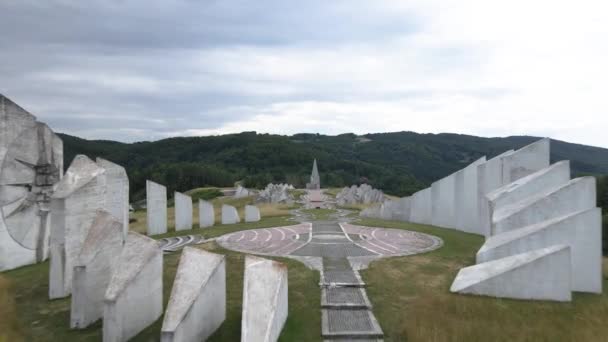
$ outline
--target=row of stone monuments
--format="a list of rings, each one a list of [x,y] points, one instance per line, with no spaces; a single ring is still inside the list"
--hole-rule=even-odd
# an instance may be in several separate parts
[[[342,206],[346,205],[361,204],[380,203],[384,201],[385,197],[384,193],[381,190],[375,189],[371,186],[367,184],[361,184],[360,186],[352,185],[350,188],[348,187],[343,188],[336,196],[336,200],[337,204]]]
[[[147,234],[151,236],[167,233],[168,224],[167,221],[167,198],[166,187],[162,185],[148,180],[146,184],[147,229]],[[179,231],[192,229],[193,223],[193,206],[191,197],[175,191],[174,195],[175,217],[175,230]],[[198,206],[199,212],[199,228],[212,227],[215,223],[215,211],[212,203],[204,200],[199,200]],[[241,222],[236,207],[228,205],[223,205],[221,209],[221,224],[233,224]],[[260,211],[256,206],[248,205],[245,208],[245,222],[258,222],[261,218]]]
[[[569,161],[561,161],[550,166],[550,139],[544,139],[515,151],[511,150],[489,160],[482,158],[463,169],[436,182],[429,188],[420,191],[411,196],[394,201],[388,201],[379,206],[362,212],[362,216],[404,221],[456,229],[485,236],[487,240],[477,254],[477,265],[465,268],[460,271],[451,287],[452,292],[477,294],[508,298],[569,301],[572,291],[602,293],[602,250],[601,209],[596,207],[595,177],[571,178]]]

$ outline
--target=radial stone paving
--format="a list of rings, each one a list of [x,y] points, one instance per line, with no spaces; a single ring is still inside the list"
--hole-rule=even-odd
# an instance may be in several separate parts
[[[299,260],[315,259],[321,261],[311,264],[321,272],[320,286],[322,293],[321,305],[322,309],[322,337],[326,340],[339,340],[376,341],[383,338],[383,333],[372,311],[372,306],[365,291],[365,284],[349,258],[370,260],[374,258],[409,255],[436,249],[442,245],[442,241],[434,236],[409,231],[356,226],[346,223],[348,218],[339,211],[334,220],[306,222],[311,219],[301,211],[295,213],[297,219],[303,223],[293,226],[269,228],[241,231],[225,235],[217,239],[218,243],[225,248],[242,252],[263,255],[290,256]]]

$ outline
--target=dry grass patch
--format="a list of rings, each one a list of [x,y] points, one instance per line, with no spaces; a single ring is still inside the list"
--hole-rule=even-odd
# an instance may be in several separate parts
[[[4,276],[0,275],[0,342],[18,341],[22,341],[24,340],[18,323],[14,296],[13,295],[12,287],[10,281]]]

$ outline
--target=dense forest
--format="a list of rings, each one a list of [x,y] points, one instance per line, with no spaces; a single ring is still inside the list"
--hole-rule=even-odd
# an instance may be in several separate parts
[[[125,166],[130,177],[132,198],[136,200],[144,197],[146,178],[167,185],[169,193],[205,186],[232,186],[235,181],[243,181],[245,186],[253,188],[262,188],[271,182],[286,182],[302,188],[308,180],[314,157],[318,160],[323,187],[339,187],[366,182],[391,194],[399,196],[408,195],[427,186],[433,181],[460,169],[483,155],[491,157],[510,149],[517,149],[538,139],[530,136],[518,136],[503,138],[489,138],[452,134],[421,134],[410,132],[371,134],[360,136],[349,134],[330,136],[315,134],[299,134],[287,136],[242,132],[244,133],[218,136],[172,138],[151,142],[124,143],[98,140],[86,140],[62,134],[66,168],[76,154],[85,154],[92,158],[99,156]],[[608,149],[568,143],[554,140],[552,144],[551,161],[569,159],[574,174],[608,174]]]

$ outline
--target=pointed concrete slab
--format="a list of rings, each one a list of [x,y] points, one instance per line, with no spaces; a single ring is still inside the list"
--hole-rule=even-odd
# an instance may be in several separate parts
[[[512,153],[502,157],[502,175],[503,179],[502,184],[508,184],[535,172],[543,169],[549,167],[550,163],[550,138],[544,138],[521,148]]]
[[[596,189],[594,177],[580,177],[572,180],[557,189],[553,189],[548,192],[537,193],[536,195],[511,205],[505,206],[494,213],[491,235],[494,235],[515,229],[534,224],[575,212],[594,208],[596,204]]]
[[[105,294],[103,322],[103,342],[127,341],[153,323],[162,315],[163,303],[163,254],[157,241],[134,232],[129,232],[126,243],[118,260]]]
[[[560,244],[570,246],[572,255],[571,262],[573,281],[572,285],[574,291],[597,293],[602,293],[602,247],[601,208],[593,208],[588,210],[577,212],[493,236],[489,238],[477,253],[477,264],[532,250]]]
[[[482,295],[505,298],[539,300],[571,301],[571,267],[563,267],[570,264],[570,247],[563,245],[555,245],[535,250],[464,268],[460,270],[451,287],[450,291],[466,294]]]
[[[243,305],[241,331],[241,341],[246,342],[250,341],[269,342],[277,340],[282,330],[288,314],[288,300],[287,269],[286,265],[275,261],[247,255],[245,261],[245,271],[243,295]]]
[[[174,195],[175,209],[175,231],[192,230],[193,220],[193,210],[192,201],[191,197],[181,193],[175,191]]]
[[[504,185],[502,176],[503,172],[502,163],[502,158],[511,154],[514,153],[514,150],[509,150],[488,160],[484,163],[478,166],[477,174],[478,208],[478,225],[485,236],[491,235],[491,219],[488,215],[487,201],[485,199],[486,194]]]
[[[221,218],[222,224],[235,224],[240,222],[240,220],[237,209],[235,207],[228,205],[223,204],[225,205],[222,205],[221,214]]]
[[[148,236],[163,234],[167,232],[167,198],[166,187],[157,183],[147,180],[146,183],[146,200],[147,222],[147,234]]]
[[[459,230],[471,233],[483,234],[478,221],[478,199],[477,178],[478,166],[486,162],[486,157],[483,156],[466,167],[455,173],[455,195],[454,199],[455,205],[455,228]]]
[[[214,225],[215,221],[215,214],[213,206],[209,201],[199,200],[199,227],[201,228],[210,227]]]
[[[62,198],[66,198],[79,189],[83,187],[97,177],[103,174],[105,170],[85,155],[77,155],[71,163],[62,180],[58,183],[55,191],[53,194],[53,198],[61,199]]]
[[[185,247],[182,253],[167,309],[165,314],[160,337],[163,342],[186,341],[204,341],[222,324],[226,316],[226,293],[225,256],[211,253],[192,247]]]
[[[74,266],[73,277],[71,308],[71,328],[85,328],[102,317],[104,296],[116,261],[120,255],[123,245],[122,224],[107,211],[98,211],[97,215],[83,245],[81,252]]]
[[[122,166],[101,158],[97,158],[96,163],[105,170],[107,188],[105,209],[122,223],[123,237],[125,240],[129,229],[129,180],[126,171]]]

